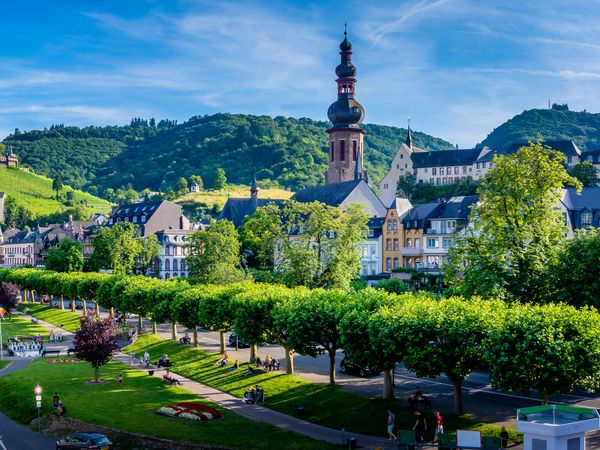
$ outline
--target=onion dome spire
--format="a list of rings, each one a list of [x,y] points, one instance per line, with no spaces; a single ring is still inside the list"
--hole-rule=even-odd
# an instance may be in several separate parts
[[[406,144],[411,150],[412,148],[412,135],[410,125],[410,119],[408,119],[408,123],[406,140]]]

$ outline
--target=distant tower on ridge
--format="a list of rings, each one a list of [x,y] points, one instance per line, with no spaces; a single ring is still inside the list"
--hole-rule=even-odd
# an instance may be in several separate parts
[[[347,33],[345,29],[344,39],[340,45],[341,62],[336,68],[338,91],[338,99],[328,107],[328,117],[334,126],[327,131],[329,139],[329,166],[325,176],[327,184],[349,181],[357,179],[367,180],[367,174],[363,162],[363,138],[366,133],[360,126],[365,116],[364,108],[355,99],[356,67],[351,63],[352,53],[352,45],[348,40]]]

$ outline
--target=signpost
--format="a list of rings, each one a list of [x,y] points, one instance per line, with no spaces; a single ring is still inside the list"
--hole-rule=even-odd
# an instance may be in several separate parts
[[[41,432],[41,404],[43,389],[39,384],[37,384],[34,389],[34,393],[36,398],[36,406],[38,410],[38,431]]]

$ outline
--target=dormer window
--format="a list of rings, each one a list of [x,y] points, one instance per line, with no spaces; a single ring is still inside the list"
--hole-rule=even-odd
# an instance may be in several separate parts
[[[132,218],[132,222],[135,223],[139,222],[138,221],[138,220],[137,216],[133,216]]]
[[[144,223],[146,222],[146,216],[141,216],[141,222]]]

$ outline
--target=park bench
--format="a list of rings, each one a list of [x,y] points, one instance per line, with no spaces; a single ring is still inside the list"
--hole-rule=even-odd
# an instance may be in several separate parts
[[[38,319],[34,318],[32,318],[31,321],[33,324],[39,324],[39,323]]]
[[[69,349],[68,347],[67,354],[69,355],[74,354],[76,350],[74,347],[70,347]]]
[[[175,378],[171,376],[166,376],[168,375],[164,374],[163,377],[164,382],[168,385],[172,386],[173,385],[181,385],[181,384],[178,379]]]
[[[60,354],[60,350],[46,350],[46,349],[42,351],[42,357],[44,357],[48,354],[54,354],[58,355]]]

